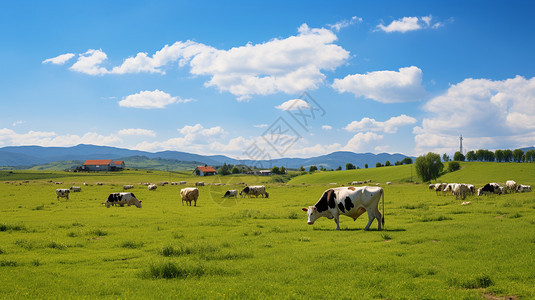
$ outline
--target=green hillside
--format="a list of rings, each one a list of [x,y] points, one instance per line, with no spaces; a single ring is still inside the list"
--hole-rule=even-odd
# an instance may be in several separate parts
[[[471,183],[477,185],[481,185],[490,182],[504,183],[508,180],[514,180],[519,183],[526,184],[535,184],[535,163],[506,163],[484,162],[462,162],[460,170],[451,173],[447,172],[438,178],[436,182],[448,182]],[[417,176],[413,165],[403,165],[401,166],[395,166],[375,168],[340,171],[328,171],[309,173],[296,177],[289,181],[290,184],[317,184],[336,183],[340,185],[346,185],[353,181],[357,181],[372,180],[372,183],[398,182],[410,182],[412,172],[412,180],[416,182],[422,182]],[[444,164],[446,169],[447,163]]]

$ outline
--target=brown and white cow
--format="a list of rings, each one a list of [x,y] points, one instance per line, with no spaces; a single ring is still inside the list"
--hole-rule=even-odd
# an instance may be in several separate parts
[[[257,198],[258,196],[263,195],[261,196],[267,198],[270,196],[269,195],[266,191],[265,186],[247,186],[240,192],[240,196],[245,197],[245,195],[248,195],[249,197],[254,196]]]
[[[103,204],[108,208],[112,205],[114,206],[116,205],[123,206],[126,204],[129,206],[134,205],[139,208],[141,208],[142,207],[141,200],[138,200],[133,193],[119,192],[115,193],[111,193],[108,198]]]
[[[186,201],[191,207],[191,202],[194,201],[194,206],[196,206],[196,203],[199,196],[199,191],[197,188],[189,187],[190,188],[185,188],[181,189],[180,193],[182,201],[182,205],[184,205],[184,201]]]
[[[380,187],[362,186],[364,187],[344,187],[332,188],[325,191],[315,205],[302,209],[308,213],[308,219],[307,224],[312,225],[319,217],[326,217],[330,219],[334,219],[336,223],[336,229],[340,231],[339,220],[339,215],[347,215],[355,220],[364,212],[368,212],[368,222],[364,230],[368,230],[374,219],[378,220],[378,229],[381,230],[381,225],[384,225],[384,219],[378,208],[379,202],[382,196],[383,206],[383,215],[384,213],[384,190]]]
[[[57,200],[59,200],[60,197],[63,198],[69,199],[69,195],[70,191],[69,189],[56,189]]]

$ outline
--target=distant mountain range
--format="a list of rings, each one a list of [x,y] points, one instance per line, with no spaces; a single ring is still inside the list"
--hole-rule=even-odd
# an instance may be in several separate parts
[[[71,147],[12,146],[0,148],[0,166],[21,167],[29,167],[48,164],[61,161],[84,161],[88,159],[105,159],[124,160],[127,167],[136,168],[142,166],[149,168],[153,167],[159,169],[165,168],[165,164],[172,164],[176,167],[187,169],[192,168],[196,165],[205,165],[219,166],[225,163],[234,165],[239,164],[264,168],[270,168],[274,166],[284,166],[288,168],[295,169],[301,166],[306,168],[315,164],[318,168],[322,166],[328,169],[335,169],[340,165],[344,170],[347,163],[351,163],[361,168],[366,164],[374,168],[377,162],[384,164],[388,159],[393,165],[396,161],[400,161],[408,156],[401,154],[387,154],[357,153],[341,151],[310,158],[284,158],[258,161],[250,160],[239,160],[222,155],[210,155],[206,156],[183,152],[175,151],[150,152],[103,146],[81,144]]]

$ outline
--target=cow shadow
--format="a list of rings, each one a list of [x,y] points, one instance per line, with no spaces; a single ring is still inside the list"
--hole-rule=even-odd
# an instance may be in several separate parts
[[[391,228],[393,229],[388,228],[381,230],[376,229],[378,228],[371,228],[367,231],[374,232],[402,232],[406,231],[406,229],[400,228]],[[341,231],[364,231],[364,228],[341,228],[340,232]],[[312,230],[317,231],[338,231],[334,228],[315,228]]]

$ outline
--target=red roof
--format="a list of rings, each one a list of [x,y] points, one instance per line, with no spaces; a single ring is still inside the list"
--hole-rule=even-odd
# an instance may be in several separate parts
[[[86,160],[84,164],[85,165],[108,165],[113,161],[111,160]]]
[[[114,161],[113,163],[116,165],[120,165],[125,161]]]
[[[211,172],[216,172],[216,171],[213,167],[209,166],[206,167],[202,166],[198,166],[197,168],[204,173]]]

